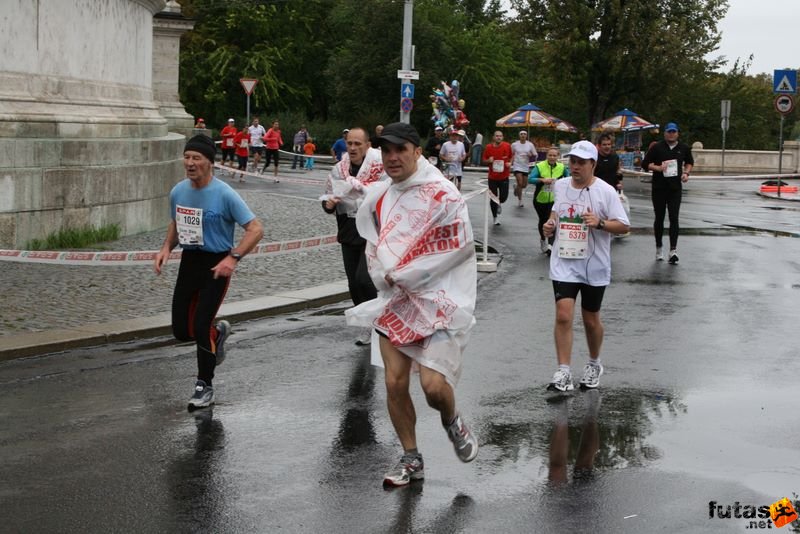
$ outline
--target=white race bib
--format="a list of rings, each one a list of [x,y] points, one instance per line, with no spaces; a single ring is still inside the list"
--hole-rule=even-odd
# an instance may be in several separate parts
[[[178,205],[176,208],[176,223],[179,241],[180,245],[192,245],[201,246],[204,244],[203,239],[203,230],[202,226],[203,210],[198,208],[189,208]]]
[[[492,171],[497,173],[501,173],[504,171],[505,167],[505,162],[502,160],[496,160],[492,162]]]
[[[678,164],[677,160],[673,159],[671,160],[667,160],[662,163],[664,169],[663,174],[666,177],[673,177],[677,176],[678,172]]]
[[[560,221],[558,231],[558,257],[568,259],[585,259],[587,256],[588,240],[588,226],[584,223]]]

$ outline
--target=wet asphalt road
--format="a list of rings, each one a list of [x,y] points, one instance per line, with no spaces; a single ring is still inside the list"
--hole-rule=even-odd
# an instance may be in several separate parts
[[[235,325],[228,358],[216,377],[217,406],[190,414],[184,408],[193,383],[194,348],[165,338],[0,363],[0,504],[5,532],[726,532],[751,531],[749,518],[709,518],[709,503],[760,507],[800,492],[800,427],[797,415],[798,297],[800,293],[800,240],[773,234],[797,233],[798,204],[764,200],[752,194],[756,182],[692,183],[684,198],[679,266],[654,262],[648,189],[634,182],[629,185],[634,235],[614,242],[613,283],[606,293],[602,314],[606,332],[602,356],[606,371],[598,394],[577,392],[564,402],[547,401],[544,388],[555,368],[552,294],[544,256],[539,254],[532,207],[505,206],[502,227],[492,227],[492,244],[504,255],[498,273],[480,276],[476,325],[456,395],[459,408],[478,436],[482,449],[473,464],[461,464],[415,383],[419,445],[426,461],[426,481],[385,492],[380,479],[401,452],[386,412],[382,370],[368,365],[368,350],[352,345],[356,333],[344,326],[342,305]],[[587,355],[580,322],[576,322],[573,372],[578,375]],[[478,198],[470,206],[475,225],[482,211]]]

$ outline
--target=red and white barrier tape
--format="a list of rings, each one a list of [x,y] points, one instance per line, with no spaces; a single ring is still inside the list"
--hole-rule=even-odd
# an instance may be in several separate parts
[[[154,261],[158,251],[105,251],[99,252],[77,251],[36,251],[0,249],[0,261],[22,263],[95,266],[118,266],[150,264]],[[324,236],[260,244],[247,256],[266,256],[318,249],[328,246],[337,244],[337,236],[333,234]],[[476,197],[488,191],[489,196],[499,204],[499,199],[486,188],[482,188],[463,195],[465,201]],[[181,258],[181,250],[175,250],[170,255],[171,261]],[[262,176],[247,172],[246,174],[263,178]],[[318,185],[320,181],[313,182]]]
[[[266,182],[270,181],[274,181],[275,177],[271,175],[261,174],[249,171],[242,171],[232,167],[225,166],[219,163],[214,163],[215,168],[223,169],[230,173],[232,173],[235,177],[242,174],[262,180]],[[283,175],[277,178],[282,182],[284,182],[324,187],[325,182],[321,180],[315,180],[311,179],[287,177]]]
[[[486,192],[488,188],[482,188],[462,195],[463,199],[467,201],[480,195]]]
[[[40,251],[6,250],[0,249],[0,261],[49,264],[97,266],[112,266],[152,264],[159,251],[95,252],[67,251]],[[247,256],[263,256],[281,254],[318,249],[332,245],[337,244],[337,235],[328,235],[317,237],[260,244]],[[181,255],[181,250],[175,250],[170,255],[170,259],[179,259]]]

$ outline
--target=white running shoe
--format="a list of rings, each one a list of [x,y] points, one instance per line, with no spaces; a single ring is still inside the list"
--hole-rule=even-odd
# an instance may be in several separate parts
[[[475,436],[466,425],[463,421],[460,415],[457,415],[453,423],[446,427],[447,434],[450,440],[453,444],[456,455],[463,462],[471,462],[478,455],[478,442]]]
[[[596,389],[599,385],[599,377],[603,375],[604,371],[602,364],[596,363],[598,364],[587,363],[584,368],[583,376],[580,381],[580,387],[583,389]]]
[[[421,455],[403,455],[397,465],[384,475],[384,486],[404,486],[415,480],[424,480],[424,463]]]
[[[663,261],[664,259],[663,249],[661,247],[657,247],[656,252],[655,260],[658,261]]]
[[[668,263],[674,265],[678,263],[679,261],[676,250],[672,249],[674,250],[670,250],[669,255]]]
[[[214,392],[212,386],[207,386],[203,380],[197,380],[193,394],[188,403],[188,411],[192,411],[196,409],[211,406],[214,402]]]
[[[368,328],[363,332],[356,338],[355,344],[359,346],[367,346],[371,344],[372,333],[372,329]]]
[[[560,369],[555,372],[551,381],[547,388],[548,391],[566,392],[570,392],[574,390],[574,385],[572,381],[572,376],[570,371],[565,371]]]

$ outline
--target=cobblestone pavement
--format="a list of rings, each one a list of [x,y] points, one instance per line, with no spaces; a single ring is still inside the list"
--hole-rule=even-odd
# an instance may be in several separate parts
[[[0,309],[0,336],[78,326],[89,323],[138,318],[169,311],[178,264],[174,260],[160,276],[156,276],[150,264],[121,267],[86,267],[0,262],[0,292],[3,296],[3,305]],[[265,226],[263,243],[332,234],[336,232],[335,218],[323,212],[317,200],[323,189],[323,181],[327,171],[320,169],[306,174],[282,171],[283,182],[276,184],[269,180],[248,179],[244,185],[223,176],[241,195]],[[226,302],[234,302],[339,281],[345,278],[339,247],[334,245],[322,249],[271,256],[245,258],[237,269],[226,297]],[[154,250],[159,248],[164,238],[166,226],[160,230],[123,238],[97,248],[108,250]],[[315,179],[320,185],[291,183],[290,178]],[[240,228],[236,236],[237,241],[241,234]]]
[[[0,291],[4,298],[0,313],[0,337],[23,333],[77,327],[87,324],[146,317],[169,311],[179,262],[171,261],[161,276],[154,275],[151,263],[132,266],[96,267],[0,262]],[[270,171],[261,178],[249,177],[243,184],[223,170],[216,174],[236,189],[265,225],[263,243],[336,234],[335,218],[322,210],[318,198],[323,192],[329,166],[320,165],[313,171],[292,171],[282,165],[280,173],[281,183],[274,183]],[[277,255],[245,258],[237,268],[225,299],[229,303],[345,280],[339,245],[319,249]],[[158,249],[163,242],[168,214],[164,212],[165,225],[162,229],[101,244],[91,250],[141,251]],[[482,199],[470,200],[471,212],[477,208],[473,223],[478,238],[481,222],[476,213],[483,213]],[[463,193],[481,187],[475,181],[485,177],[480,173],[465,179]],[[237,227],[236,242],[241,236],[242,230]]]

